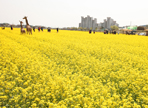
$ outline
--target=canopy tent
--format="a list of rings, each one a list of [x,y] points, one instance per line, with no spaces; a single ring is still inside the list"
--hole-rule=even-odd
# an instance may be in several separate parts
[[[133,30],[137,30],[137,27],[135,26],[131,26],[133,27],[127,27],[127,29]]]
[[[122,29],[122,31],[131,31],[133,30],[127,29]]]
[[[133,31],[129,29],[123,29],[122,28],[121,33],[126,34],[128,32]]]

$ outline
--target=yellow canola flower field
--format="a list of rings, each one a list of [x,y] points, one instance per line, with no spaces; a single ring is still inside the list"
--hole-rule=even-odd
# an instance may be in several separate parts
[[[0,29],[0,106],[3,108],[51,108],[148,108],[148,37],[144,36],[116,34],[118,35],[111,34],[105,35],[102,33],[89,34],[89,32],[60,30],[58,34],[54,29],[50,33],[45,30],[42,32],[35,31],[32,35],[24,34],[20,34],[20,29],[16,28],[11,31],[9,27],[4,30]]]

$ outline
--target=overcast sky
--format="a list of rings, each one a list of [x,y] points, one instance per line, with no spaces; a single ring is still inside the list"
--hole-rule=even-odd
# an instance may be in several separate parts
[[[28,21],[30,25],[42,25],[48,27],[78,27],[78,25],[81,21],[81,16],[87,17],[85,16],[89,15],[94,18],[97,18],[97,23],[104,22],[102,21],[108,17],[109,17],[113,18],[119,25],[120,26],[130,25],[130,21],[132,25],[143,25],[148,24],[148,0],[0,0],[0,23],[6,22],[12,24],[19,24],[19,20],[22,20],[25,25],[25,21],[22,19],[24,16],[28,16]]]

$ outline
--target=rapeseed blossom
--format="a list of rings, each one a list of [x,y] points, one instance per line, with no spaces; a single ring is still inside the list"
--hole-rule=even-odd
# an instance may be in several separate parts
[[[122,35],[124,34],[116,35],[111,34],[105,35],[102,33],[89,34],[88,32],[76,31],[70,31],[62,30],[58,33],[53,29],[51,33],[45,32],[34,32],[33,35],[20,34],[20,29],[14,28],[14,30],[9,30],[9,27],[4,30],[0,29],[0,106],[3,108],[15,107],[20,108],[26,107],[29,108],[42,108],[46,107],[51,108],[111,108],[148,108],[148,49],[148,37],[143,36],[131,35]]]

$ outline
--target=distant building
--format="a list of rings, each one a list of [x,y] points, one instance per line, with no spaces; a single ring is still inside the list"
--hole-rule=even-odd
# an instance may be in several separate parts
[[[115,22],[117,21],[115,21],[110,17],[106,17],[108,18],[103,20],[105,21],[102,23],[97,23],[97,19],[95,17],[94,19],[88,15],[86,16],[88,17],[81,17],[81,23],[79,23],[79,27],[82,27],[84,29],[90,29],[95,30],[97,28],[98,29],[102,28],[105,29],[109,29],[110,31],[111,27],[111,26],[115,25],[115,26],[119,27],[119,24]]]
[[[107,19],[104,19],[104,22],[99,24],[99,26],[103,27],[105,29],[109,29],[110,31],[111,27],[111,26],[115,25],[115,26],[119,27],[119,25],[120,24],[116,23],[116,21],[114,21],[111,17],[107,17]]]
[[[83,18],[85,17],[81,17],[81,23],[79,23],[79,27],[82,27],[83,28],[95,30],[96,29],[98,24],[97,23],[97,19],[95,18],[93,19],[92,17],[88,16],[87,17]]]

